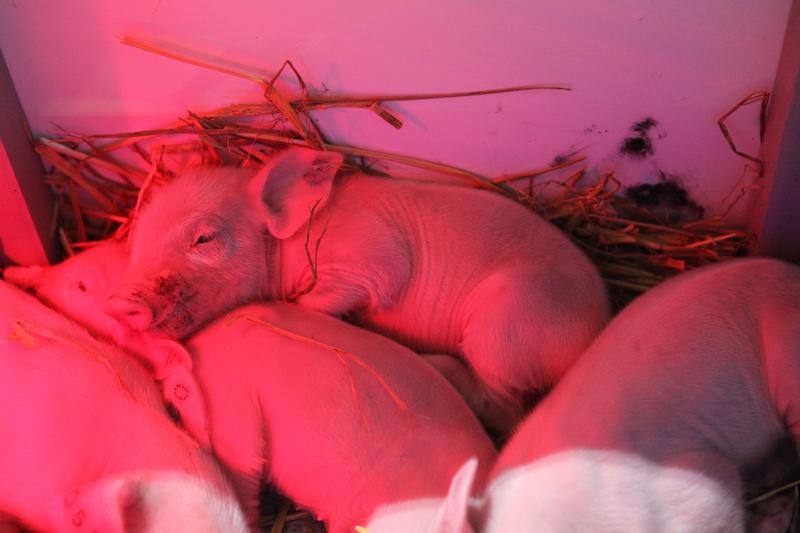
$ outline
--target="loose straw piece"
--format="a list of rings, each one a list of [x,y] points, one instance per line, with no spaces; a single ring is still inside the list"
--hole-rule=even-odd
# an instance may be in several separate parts
[[[388,393],[396,405],[404,411],[408,410],[408,406],[393,390],[380,375],[378,372],[368,365],[360,358],[356,355],[350,352],[323,342],[313,338],[302,335],[280,327],[274,324],[264,321],[243,313],[235,315],[227,320],[226,326],[230,326],[239,319],[245,319],[260,326],[286,337],[296,340],[328,350],[332,351],[339,357],[344,356],[351,360],[356,364],[370,373]]]
[[[760,495],[749,500],[745,504],[745,506],[749,507],[766,500],[781,493],[791,489],[795,487],[800,487],[800,479],[794,481],[778,487],[774,489],[768,491]]]
[[[63,226],[59,228],[58,233],[59,241],[64,249],[64,250],[68,257],[73,256],[75,252],[72,247],[69,239],[65,230]]]
[[[416,167],[468,179],[481,188],[498,192],[506,196],[510,195],[511,191],[500,184],[495,184],[488,177],[454,166],[426,160],[419,158],[375,150],[343,145],[327,144],[324,149],[351,155],[397,162]]]
[[[283,504],[280,509],[278,514],[270,530],[270,533],[282,533],[284,528],[285,523],[286,523],[290,505],[290,503],[287,499]]]
[[[285,523],[301,520],[311,519],[312,517],[308,511],[302,510],[297,512],[288,513],[285,518]],[[275,523],[277,519],[277,515],[275,516],[267,516],[262,519],[260,523],[261,527],[265,528],[270,526]]]
[[[526,85],[515,86],[484,90],[438,93],[400,94],[380,94],[364,96],[339,96],[329,95],[312,98],[303,101],[303,105],[309,108],[321,109],[333,107],[368,107],[377,102],[398,101],[413,101],[469,97],[538,90],[572,91],[569,86],[561,84],[530,84]]]
[[[293,104],[302,104],[307,110],[312,108],[372,106],[375,102],[392,101],[406,101],[455,98],[538,90],[571,91],[570,87],[563,84],[528,84],[494,89],[439,93],[367,95],[369,96],[331,95],[320,96],[312,98],[306,97],[286,102]],[[120,40],[123,44],[178,61],[211,70],[256,82],[266,87],[271,85],[272,81],[255,74],[198,59],[187,54],[168,49],[166,45],[162,46],[126,35]],[[300,83],[304,85],[301,78]],[[285,62],[281,69],[285,67]]]
[[[123,173],[131,174],[139,178],[143,178],[144,174],[135,169],[88,154],[70,148],[57,141],[43,137],[39,137],[36,141],[51,148],[55,151],[61,154],[77,160],[82,163],[90,161],[99,167],[115,172],[123,171]],[[83,140],[90,137],[74,136],[68,136],[64,138],[71,138],[77,140]]]
[[[12,325],[12,332],[8,339],[20,342],[25,348],[33,348],[35,345],[35,341],[33,337],[30,333],[24,322],[19,320],[15,320]]]
[[[124,383],[120,375],[107,359],[84,345],[74,341],[61,334],[51,331],[45,327],[39,326],[27,321],[16,319],[12,325],[12,340],[17,340],[25,347],[31,349],[35,346],[34,336],[58,342],[72,348],[86,353],[107,369],[115,379],[120,387],[124,390],[136,401],[138,401],[134,395]]]
[[[310,293],[316,285],[318,278],[318,255],[320,246],[322,239],[327,231],[330,220],[330,216],[316,242],[314,254],[312,258],[309,246],[315,211],[322,199],[318,199],[312,206],[310,212],[309,219],[306,226],[306,237],[304,246],[308,264],[311,274],[311,279],[307,287],[294,293],[287,298],[287,301],[292,302],[296,301],[299,297]]]
[[[178,61],[207,69],[212,70],[263,84],[267,84],[267,80],[260,76],[250,73],[215,64],[197,59],[184,54],[168,50],[164,47],[125,35],[121,40],[123,44]]]
[[[151,168],[142,185],[137,196],[136,202],[128,217],[125,217],[122,223],[117,229],[114,234],[114,238],[119,239],[125,238],[129,233],[144,199],[149,189],[153,179],[159,167],[159,160],[154,158],[151,161]]]
[[[90,182],[72,165],[57,152],[49,143],[35,145],[34,149],[44,158],[55,166],[61,172],[73,180],[85,190],[100,204],[109,211],[114,211],[115,207],[113,201],[95,185]]]
[[[531,171],[512,174],[498,177],[491,180],[494,183],[501,183],[521,179],[530,179],[536,177],[580,163],[586,160],[586,156],[582,156],[567,161],[549,166],[545,168]]]
[[[759,115],[760,123],[759,138],[763,141],[764,134],[766,126],[766,119],[770,93],[763,91],[759,91],[750,94],[744,98],[718,120],[718,125],[724,137],[734,153],[759,165],[759,175],[763,170],[763,160],[756,156],[740,151],[737,147],[727,126],[726,121],[730,116],[741,108],[756,102],[761,102],[761,106]]]

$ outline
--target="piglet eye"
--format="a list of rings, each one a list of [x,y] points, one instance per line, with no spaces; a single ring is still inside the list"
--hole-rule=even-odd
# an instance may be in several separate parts
[[[210,242],[216,238],[216,233],[202,233],[196,237],[193,246],[198,246]]]
[[[192,238],[190,246],[192,248],[196,248],[216,240],[220,236],[219,231],[219,225],[200,221],[202,222],[197,223],[190,234]]]

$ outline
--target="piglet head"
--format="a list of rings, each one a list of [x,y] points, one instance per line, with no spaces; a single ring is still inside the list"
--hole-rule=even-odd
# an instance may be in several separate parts
[[[123,327],[113,318],[101,310],[101,306],[109,297],[114,287],[119,284],[128,262],[128,253],[124,243],[106,241],[55,265],[51,266],[8,267],[4,273],[6,280],[33,293],[47,304],[71,319],[83,325],[95,335],[109,340],[138,357],[160,383],[165,402],[177,409],[182,424],[201,445],[208,447],[209,443],[204,401],[192,371],[192,358],[184,346],[158,332],[142,332]]]
[[[129,261],[126,243],[109,240],[101,243],[52,266],[8,267],[3,274],[6,280],[35,294],[40,300],[69,318],[85,327],[94,335],[109,341],[137,355],[154,371],[159,371],[170,354],[179,353],[180,346],[157,333],[144,333],[125,327],[101,309],[104,304],[121,281]],[[181,363],[191,371],[191,362],[186,362],[187,356],[182,356]]]
[[[118,323],[101,310],[101,305],[119,283],[128,264],[128,254],[124,243],[110,240],[96,245],[55,265],[46,267],[38,266],[8,267],[4,272],[4,279],[35,294],[38,298],[61,313],[78,322],[94,333],[117,342],[123,331]]]
[[[330,197],[333,179],[342,163],[342,156],[335,153],[293,148],[279,153],[259,172],[225,167],[192,169],[154,192],[139,211],[130,236],[130,264],[120,285],[104,306],[106,312],[128,327],[137,330],[157,329],[179,339],[186,337],[210,320],[236,306],[269,295],[280,280],[271,279],[273,259],[266,244],[268,239],[278,240],[290,238],[307,223],[312,207],[322,208]]]

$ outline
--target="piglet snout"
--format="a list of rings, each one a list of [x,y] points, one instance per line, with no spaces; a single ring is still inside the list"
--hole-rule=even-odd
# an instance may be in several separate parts
[[[103,311],[114,318],[122,324],[132,329],[141,331],[146,330],[152,325],[154,317],[153,310],[142,298],[135,296],[130,292],[123,289],[110,297],[103,305]]]

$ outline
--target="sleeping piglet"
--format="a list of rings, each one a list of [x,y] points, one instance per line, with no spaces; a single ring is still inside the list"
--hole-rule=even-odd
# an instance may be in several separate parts
[[[269,478],[286,494],[326,519],[332,531],[351,531],[354,525],[368,525],[369,533],[466,532],[468,525],[460,516],[457,524],[450,522],[449,509],[457,509],[479,485],[472,486],[473,474],[482,480],[496,453],[479,423],[449,384],[413,352],[387,339],[321,314],[302,310],[296,306],[278,303],[240,308],[187,341],[195,361],[193,367],[205,397],[213,448],[228,470],[252,520],[256,521],[258,485]],[[52,267],[17,267],[6,271],[6,276],[33,290],[56,309],[94,326],[96,334],[114,338],[118,324],[105,322],[99,305],[123,271],[115,266],[127,260],[124,247],[109,241]],[[120,343],[138,339],[133,335],[115,337]],[[173,354],[184,350],[174,342]],[[479,470],[474,461],[466,463],[472,457],[480,459]],[[136,341],[137,349],[147,344]]]
[[[291,148],[276,154],[261,171],[230,168],[201,168],[189,171],[150,195],[139,212],[130,237],[131,261],[123,283],[106,305],[107,312],[134,329],[156,329],[183,338],[214,317],[240,303],[260,298],[296,301],[302,308],[350,318],[360,324],[401,342],[421,353],[448,354],[463,358],[468,367],[445,364],[441,367],[487,424],[502,433],[522,417],[526,396],[555,384],[607,321],[608,309],[603,282],[592,264],[560,231],[524,207],[500,195],[468,188],[360,175],[345,176],[332,186],[343,159],[338,153]]]
[[[158,533],[168,531],[247,532],[245,520],[236,498],[218,465],[192,438],[173,424],[163,407],[160,394],[143,366],[111,345],[97,341],[83,329],[10,284],[0,280],[0,442],[4,443],[0,459],[0,510],[31,529],[47,532],[110,532],[135,531]]]
[[[91,332],[117,344],[132,345],[134,337],[145,338],[134,334],[111,317],[100,311],[102,302],[97,299],[103,295],[110,295],[114,287],[127,267],[129,260],[125,242],[113,240],[105,240],[59,263],[48,266],[9,266],[2,271],[3,279],[21,288],[34,292],[39,299],[85,327]],[[137,352],[147,352],[146,348],[137,346]]]
[[[204,445],[208,445],[204,408],[197,384],[192,373],[192,361],[183,350],[177,351],[172,349],[174,342],[164,342],[164,336],[156,333],[144,334],[125,327],[101,310],[102,302],[111,295],[127,266],[129,255],[125,244],[114,240],[106,240],[53,266],[11,266],[4,269],[3,278],[21,288],[31,291],[43,302],[86,328],[96,337],[122,347],[141,361],[150,371],[161,387],[165,403],[180,416],[180,422]]]
[[[631,303],[611,323],[568,374],[523,423],[507,445],[494,468],[486,498],[486,532],[493,533],[516,531],[743,531],[743,482],[760,470],[780,441],[789,437],[800,445],[800,268],[770,259],[741,259],[689,272],[668,281]]]
[[[469,485],[449,495],[448,488],[458,469],[471,457],[479,458],[478,486],[496,455],[491,442],[472,413],[450,384],[413,352],[381,336],[349,325],[331,317],[278,302],[240,308],[221,318],[187,341],[198,381],[205,394],[212,447],[222,463],[228,467],[241,500],[254,518],[259,485],[268,479],[288,496],[326,521],[332,533],[349,532],[372,519],[377,523],[368,527],[370,533],[452,531],[447,528],[449,500],[469,496]]]

